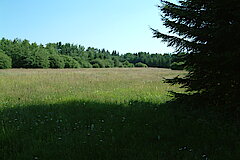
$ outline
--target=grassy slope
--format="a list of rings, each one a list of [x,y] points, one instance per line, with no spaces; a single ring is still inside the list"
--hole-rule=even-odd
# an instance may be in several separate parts
[[[65,70],[0,70],[0,127],[0,154],[4,159],[102,159],[148,159],[152,160],[159,159],[204,159],[208,158],[213,159],[239,159],[239,137],[235,128],[229,126],[223,122],[215,120],[210,121],[197,114],[188,114],[179,109],[180,104],[164,104],[169,98],[167,90],[183,91],[176,86],[171,86],[162,83],[163,77],[172,77],[183,73],[179,71],[172,71],[164,69],[150,69],[87,69]]]

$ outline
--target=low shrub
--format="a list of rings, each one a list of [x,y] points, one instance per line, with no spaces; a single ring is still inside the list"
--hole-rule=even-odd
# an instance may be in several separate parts
[[[102,68],[98,65],[100,64],[95,63],[91,66],[94,68]]]
[[[134,67],[134,64],[127,61],[124,61],[122,64],[124,68],[130,68]]]
[[[183,62],[173,62],[170,66],[171,69],[174,70],[183,70],[185,66],[185,63]]]
[[[135,67],[141,67],[145,68],[149,67],[145,64],[141,62],[139,62],[135,64]]]

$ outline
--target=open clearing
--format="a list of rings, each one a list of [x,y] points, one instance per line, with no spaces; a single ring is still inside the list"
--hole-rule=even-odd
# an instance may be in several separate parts
[[[139,101],[161,103],[166,102],[169,98],[166,93],[170,90],[178,90],[178,87],[170,87],[169,85],[162,83],[163,77],[168,78],[184,73],[181,71],[171,71],[167,69],[158,69],[154,68],[144,69],[139,68],[131,69],[118,69],[65,69],[61,70],[47,69],[16,69],[0,71],[0,86],[1,94],[0,101],[3,103],[7,103],[13,105],[17,105],[42,104],[46,104],[76,100],[101,102],[122,103],[126,104],[131,101]]]
[[[239,147],[240,147],[238,131],[234,128],[220,121],[209,121],[203,118],[204,113],[192,114],[185,112],[178,108],[182,104],[176,104],[166,103],[170,98],[168,91],[172,90],[180,92],[185,91],[177,86],[170,86],[162,82],[163,78],[168,78],[185,74],[183,71],[172,71],[167,69],[147,68],[134,68],[130,69],[123,68],[121,69],[66,69],[62,70],[46,69],[22,69],[0,70],[0,151],[1,159],[6,160],[26,159],[57,160],[61,159],[66,160],[78,159],[95,160],[133,159],[142,160],[176,160],[180,159],[184,160],[221,159],[240,159]]]

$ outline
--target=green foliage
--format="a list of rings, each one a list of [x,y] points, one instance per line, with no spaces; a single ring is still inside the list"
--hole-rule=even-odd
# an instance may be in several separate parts
[[[135,64],[135,67],[140,67],[147,68],[148,66],[146,64],[139,62]]]
[[[106,68],[113,68],[114,66],[114,61],[110,59],[105,59],[104,62]]]
[[[133,53],[129,53],[122,55],[122,57],[123,59],[135,64],[139,62],[143,63],[150,67],[168,68],[170,67],[171,61],[173,56],[169,54],[151,54],[144,52],[137,52],[139,53],[131,54]]]
[[[30,63],[27,59],[30,55],[30,51],[29,53],[30,48],[34,48],[35,50],[35,46],[31,46],[27,40],[22,41],[18,39],[14,39],[13,41],[8,40],[3,38],[0,43],[1,43],[0,47],[5,53],[6,54],[12,58],[12,67],[14,68],[18,68],[25,67]]]
[[[0,50],[0,69],[5,69],[12,68],[12,59],[8,56],[5,54],[4,53],[4,52]]]
[[[98,58],[96,59],[95,59],[90,62],[93,66],[93,68],[105,68],[105,64],[104,60],[102,60]]]
[[[37,43],[31,43],[27,40],[14,39],[13,41],[9,40],[3,38],[0,42],[0,47],[6,54],[12,58],[14,68],[47,68],[48,66],[51,68],[62,68],[63,66],[58,58],[54,58],[51,56],[49,64],[47,62],[46,57],[52,55],[60,55],[69,56],[75,59],[79,63],[81,68],[91,68],[93,64],[97,63],[100,68],[126,67],[134,67],[133,63],[134,64],[141,62],[145,64],[150,67],[158,67],[169,68],[172,60],[175,56],[168,54],[152,54],[144,52],[120,54],[115,50],[111,53],[105,49],[100,49],[89,47],[85,50],[84,46],[67,43],[64,44],[60,42],[54,43],[49,43],[45,46],[36,44]],[[37,52],[41,52],[40,54]],[[125,62],[128,61],[129,63]]]
[[[100,65],[97,63],[95,63],[91,66],[94,68],[100,68]]]
[[[54,55],[58,54],[57,45],[54,43],[50,43],[46,44],[45,50],[46,49],[47,50],[49,54],[53,54]]]
[[[79,63],[81,68],[92,68],[92,67],[91,63],[87,60],[81,57],[74,57],[75,60]]]
[[[171,69],[174,70],[183,70],[185,66],[185,63],[183,62],[173,62],[170,66]]]
[[[86,61],[81,61],[81,67],[84,68],[92,68],[93,67],[90,62]]]
[[[170,32],[175,34],[176,36],[161,33],[157,30],[153,30],[155,38],[160,38],[170,46],[175,46],[177,51],[187,51],[188,53],[184,60],[186,63],[186,68],[189,72],[188,75],[183,78],[177,78],[167,81],[174,84],[180,83],[190,91],[200,95],[199,97],[205,98],[208,97],[205,103],[217,106],[224,105],[228,106],[228,109],[233,113],[239,111],[239,105],[240,75],[239,65],[240,55],[239,43],[240,41],[240,10],[239,12],[240,4],[237,0],[219,1],[221,0],[210,0],[206,1],[198,0],[188,0],[184,1],[180,1],[178,5],[167,1],[162,1],[163,5],[160,8],[163,14],[164,25],[170,29]]]
[[[122,65],[119,59],[119,57],[115,56],[113,56],[112,58],[114,65],[114,67],[120,67]],[[114,54],[115,55],[115,51]]]
[[[127,62],[129,61],[124,61],[122,64],[124,68],[130,68],[134,67],[134,64],[132,63]]]
[[[173,70],[181,70],[185,69],[186,65],[186,63],[185,59],[187,55],[186,53],[182,52],[179,53],[174,55],[172,55],[172,60],[171,58],[172,64],[171,62],[170,68]]]
[[[34,60],[32,63],[32,67],[35,68],[49,68],[49,64],[50,65],[48,52],[45,50],[43,49],[45,48],[40,48],[36,50],[32,56]]]
[[[117,66],[115,67],[123,68],[124,67],[122,62],[119,62]]]
[[[63,58],[65,64],[65,68],[80,68],[80,64],[74,59],[70,56],[64,55],[60,56]]]
[[[60,55],[56,54],[51,54],[50,56],[49,54],[50,68],[64,68],[65,66],[65,61],[64,60]]]

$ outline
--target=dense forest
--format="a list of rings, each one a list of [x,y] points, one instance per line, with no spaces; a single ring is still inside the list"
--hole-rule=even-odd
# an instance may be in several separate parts
[[[27,40],[23,40],[19,39],[10,40],[3,38],[0,41],[0,68],[4,69],[5,68],[96,68],[131,67],[156,67],[178,69],[183,69],[183,62],[179,61],[182,53],[176,54],[152,54],[144,52],[132,53],[128,53],[120,55],[119,52],[115,51],[110,52],[104,49],[99,49],[91,47],[85,48],[84,46],[67,43],[64,44],[60,42],[54,43],[49,43],[45,45],[35,43],[31,43]]]

